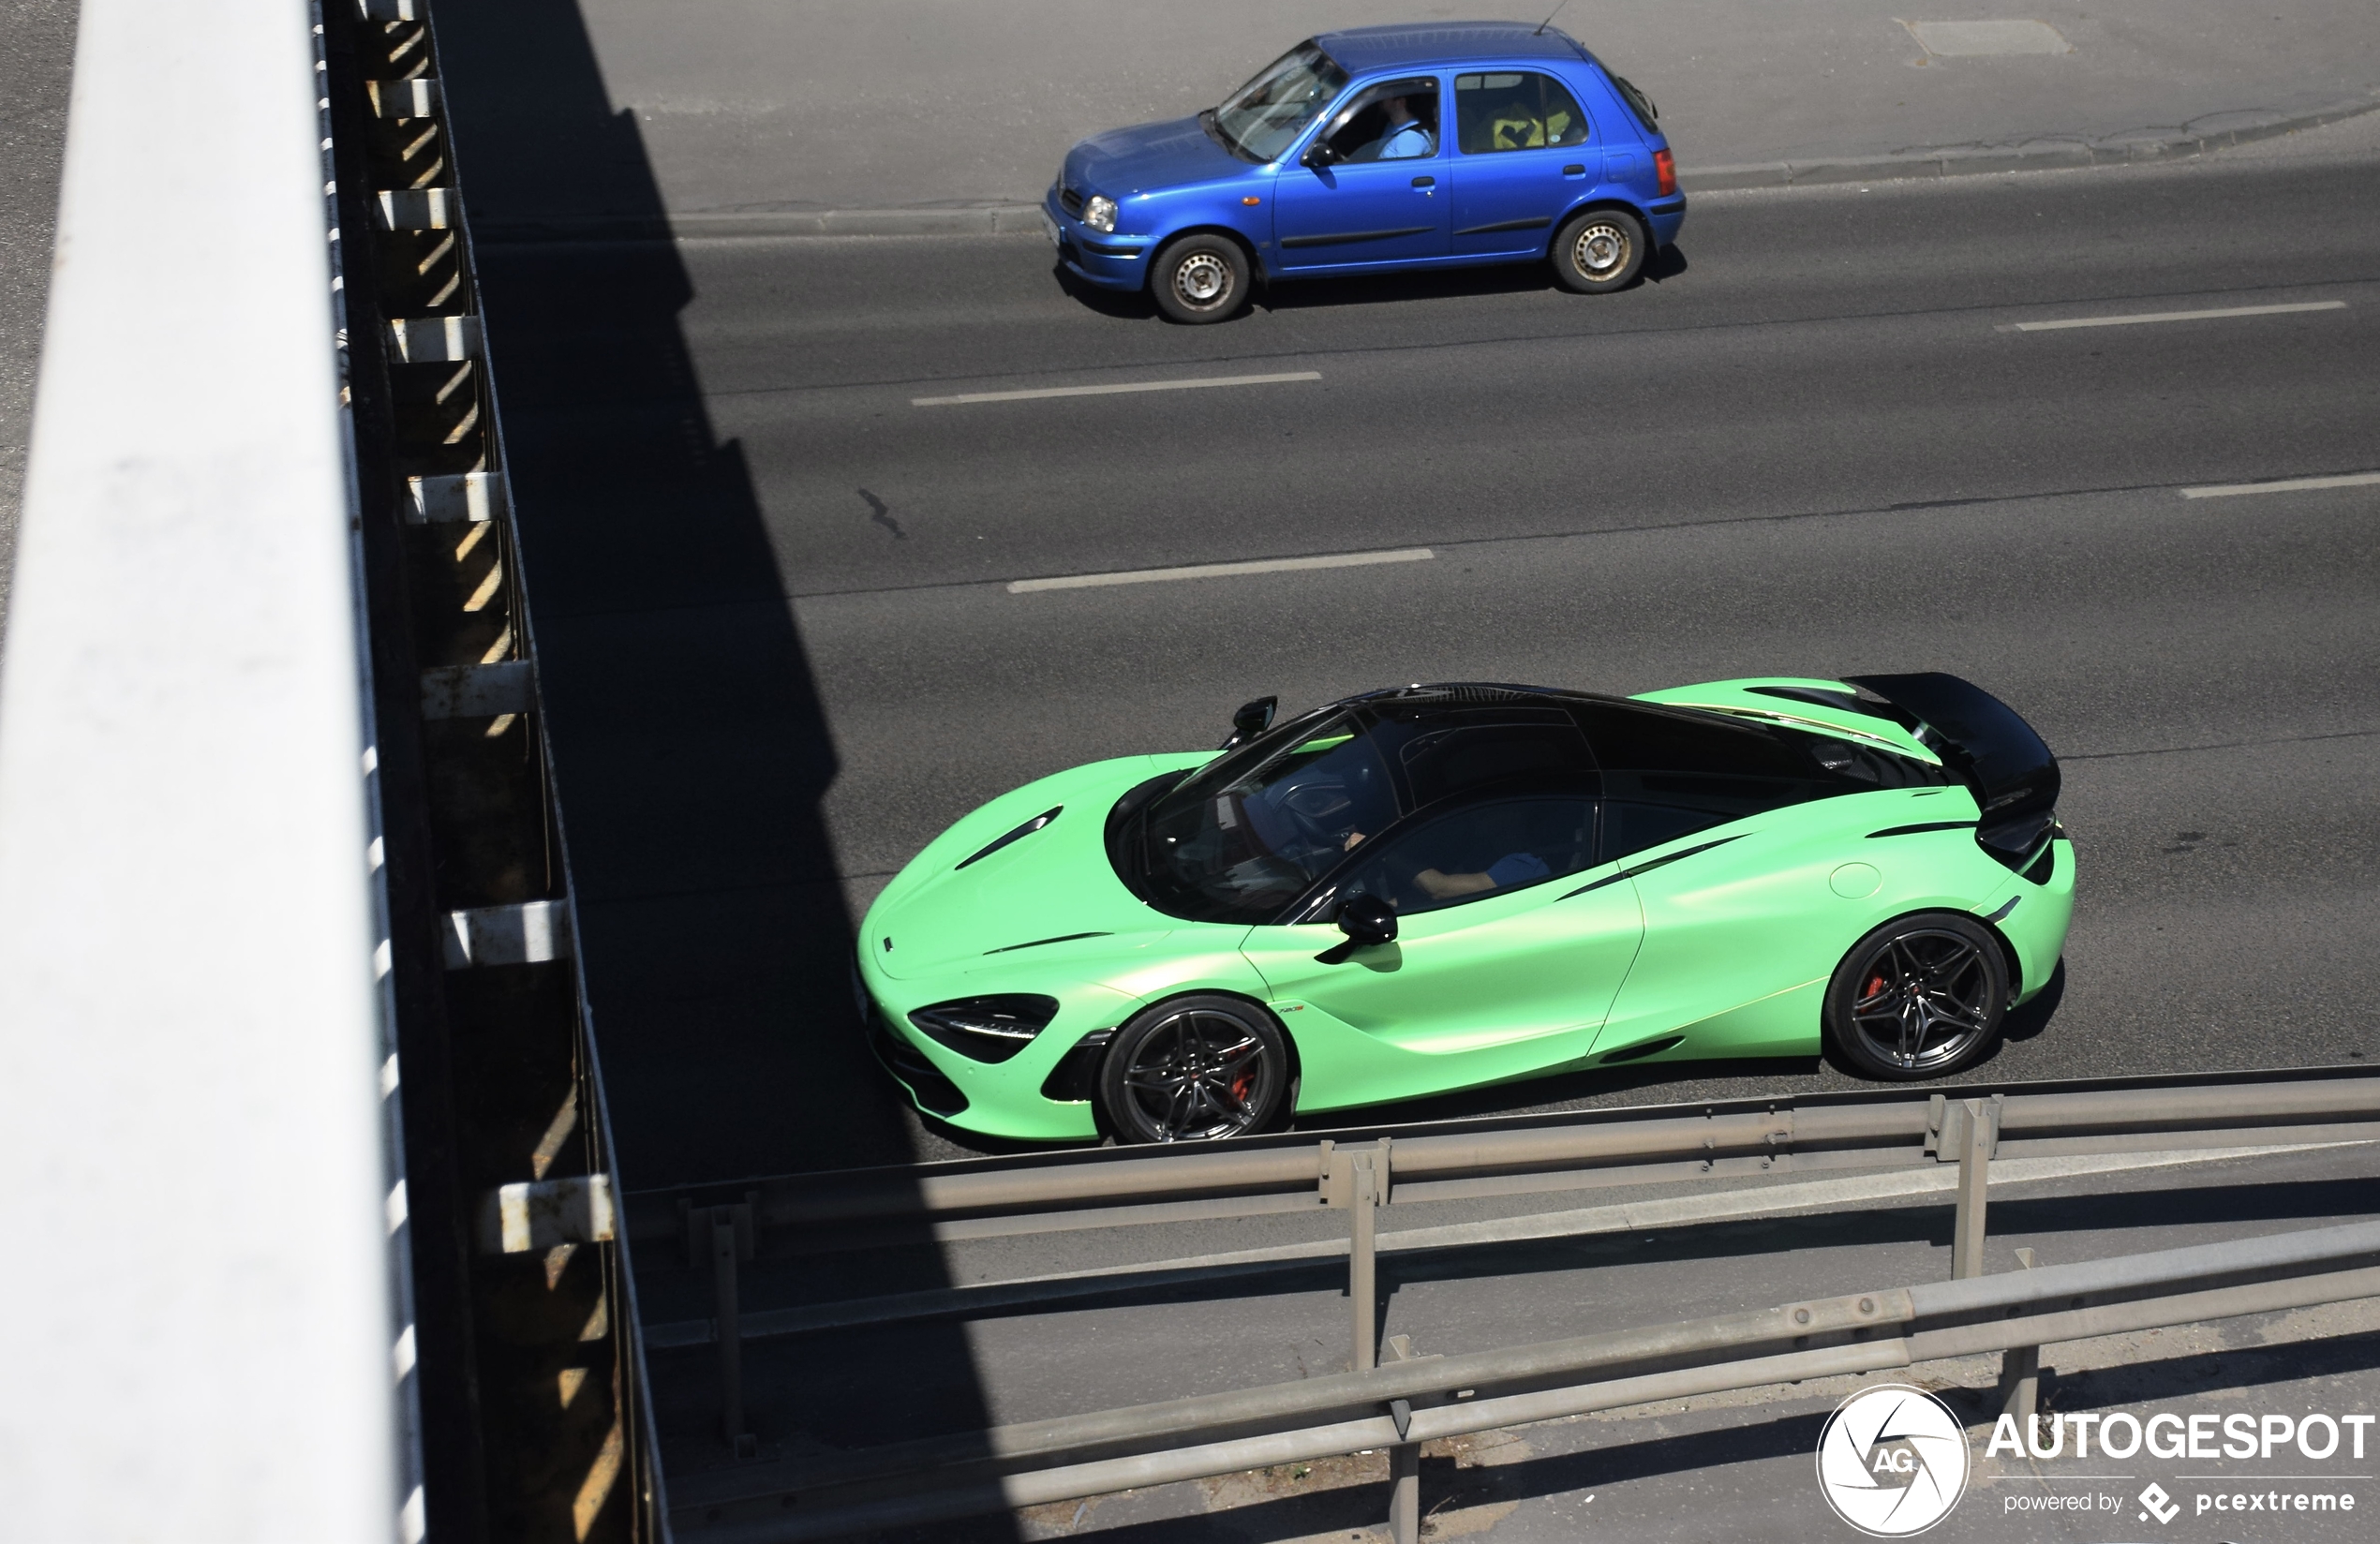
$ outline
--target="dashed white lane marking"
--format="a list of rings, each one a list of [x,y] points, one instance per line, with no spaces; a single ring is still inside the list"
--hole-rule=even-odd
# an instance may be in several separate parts
[[[1038,399],[1174,391],[1316,380],[1322,379],[1318,371],[1303,371],[1275,374],[1119,383],[1103,385],[1034,389],[969,393],[912,399],[913,406],[923,408]]]
[[[1014,581],[1005,587],[1012,594],[1311,570],[1330,569],[1428,560],[1435,557],[1432,548],[1392,550],[1062,576]]]
[[[2004,325],[2000,331],[2032,332],[2169,322],[2347,309],[2347,302],[2333,301],[2107,316],[2023,322]]]
[[[2179,490],[2185,498],[2204,498],[2380,484],[2380,472],[2302,478],[2234,484],[2191,487]]]

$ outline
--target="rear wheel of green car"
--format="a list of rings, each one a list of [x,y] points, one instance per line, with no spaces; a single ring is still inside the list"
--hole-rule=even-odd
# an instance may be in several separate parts
[[[1265,1129],[1283,1106],[1289,1081],[1288,1053],[1282,1033],[1263,1010],[1240,999],[1200,994],[1157,1004],[1131,1019],[1117,1032],[1102,1062],[1097,1088],[1098,1106],[1109,1131],[1123,1144],[1214,1140]]]
[[[1989,1051],[2001,1031],[2011,994],[2006,963],[1998,940],[1971,916],[1939,911],[1899,918],[1869,933],[1846,955],[1830,982],[1823,1011],[1827,1040],[1851,1071],[1878,1080],[1907,1081],[1945,1076],[1971,1066]]]

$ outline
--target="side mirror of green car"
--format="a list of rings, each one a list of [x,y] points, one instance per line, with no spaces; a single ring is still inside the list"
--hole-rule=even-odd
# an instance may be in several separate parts
[[[1369,895],[1356,895],[1340,903],[1334,921],[1347,941],[1317,955],[1316,961],[1332,964],[1343,962],[1360,949],[1395,942],[1399,930],[1396,910],[1384,898]]]
[[[1269,696],[1242,705],[1232,715],[1232,735],[1219,749],[1227,750],[1233,749],[1269,728],[1274,717],[1278,700],[1276,696]]]

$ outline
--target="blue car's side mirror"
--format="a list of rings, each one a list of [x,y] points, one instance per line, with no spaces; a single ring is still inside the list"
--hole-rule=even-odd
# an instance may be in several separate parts
[[[1317,139],[1301,156],[1301,164],[1317,170],[1338,163],[1344,158],[1326,140]]]

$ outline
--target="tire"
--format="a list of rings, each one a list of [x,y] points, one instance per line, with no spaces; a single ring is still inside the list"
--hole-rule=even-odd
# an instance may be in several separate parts
[[[1649,255],[1649,238],[1643,222],[1623,209],[1599,209],[1584,212],[1564,224],[1549,249],[1557,279],[1566,289],[1584,293],[1603,293],[1622,289],[1636,279]]]
[[[1870,1079],[1899,1082],[1946,1076],[1971,1066],[1988,1053],[2001,1035],[2011,996],[2005,958],[1997,938],[1971,916],[1936,911],[1901,917],[1867,934],[1846,955],[1829,984],[1823,1009],[1825,1037],[1847,1069]]]
[[[1290,1077],[1287,1044],[1268,1013],[1242,1000],[1219,995],[1196,995],[1159,1003],[1124,1023],[1112,1039],[1097,1077],[1097,1102],[1103,1121],[1121,1144],[1215,1140],[1265,1129],[1285,1106]]]
[[[1159,251],[1151,271],[1151,289],[1160,309],[1172,319],[1187,325],[1226,321],[1245,307],[1251,286],[1250,265],[1245,252],[1230,238],[1210,233],[1195,233],[1171,242]]]

